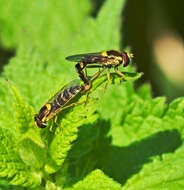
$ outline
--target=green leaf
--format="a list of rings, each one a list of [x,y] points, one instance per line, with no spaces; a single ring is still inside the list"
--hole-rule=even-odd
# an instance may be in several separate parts
[[[20,135],[26,133],[29,128],[33,126],[33,118],[34,112],[32,107],[25,103],[20,94],[14,85],[12,84],[8,81],[8,83],[14,97],[14,109],[17,111],[14,113],[14,117],[17,124],[16,128],[19,130],[20,134]]]
[[[33,46],[38,46],[46,50],[49,47],[53,49],[56,48],[61,48],[64,41],[68,43],[70,38],[78,29],[78,28],[83,21],[85,17],[89,14],[90,6],[90,2],[87,0],[80,0],[76,1],[70,0],[65,0],[61,1],[53,0],[52,2],[48,0],[42,1],[41,0],[35,1],[31,1],[13,0],[5,3],[1,0],[0,3],[1,4],[0,11],[0,21],[1,33],[2,41],[5,46],[10,48],[18,46],[20,42],[29,39]]]
[[[120,15],[125,3],[125,0],[117,0],[112,2],[112,0],[108,0],[106,1],[105,1],[103,6],[100,11],[96,19],[89,18],[82,26],[80,33],[77,35],[70,45],[70,52],[66,52],[69,53],[79,53],[92,52],[105,50],[112,49],[119,49],[120,43]],[[79,43],[80,45],[81,43],[80,48],[79,47]]]
[[[46,150],[34,143],[31,139],[27,138],[24,138],[18,145],[19,150],[18,151],[21,158],[25,164],[33,168],[37,169],[37,170],[42,168],[46,159]]]
[[[133,73],[127,72],[123,72],[123,73],[125,76],[125,78],[122,78],[126,81],[133,81],[138,79],[144,74],[142,73]]]
[[[102,147],[98,147],[99,149],[96,153],[100,159],[96,160],[98,168],[103,168],[103,170],[107,175],[111,175],[116,180],[122,184],[125,184],[125,189],[150,189],[164,189],[164,184],[167,183],[166,187],[171,190],[173,186],[178,187],[182,182],[183,173],[179,163],[184,161],[178,156],[180,155],[173,152],[181,146],[183,139],[183,131],[184,115],[180,116],[177,112],[173,113],[173,107],[177,110],[182,110],[184,105],[183,102],[183,98],[176,99],[169,107],[165,102],[165,98],[159,98],[155,99],[151,102],[143,101],[138,100],[136,96],[132,96],[131,100],[133,107],[129,106],[128,114],[124,113],[123,120],[117,126],[117,122],[112,117],[111,122],[110,131],[108,131],[108,136],[98,141],[97,144],[105,143]],[[162,173],[158,173],[162,164],[162,157],[163,153],[167,158],[167,155],[179,159],[177,170],[173,169],[172,171],[174,176],[180,175],[180,180],[172,183],[172,179],[166,177],[169,171],[169,166],[173,164],[173,168],[176,161],[168,162],[168,167],[165,168],[163,160],[163,169]],[[160,163],[158,166],[158,171],[154,174],[153,170],[157,165],[157,161],[160,155]],[[144,165],[146,165],[150,163],[149,171],[144,174]],[[129,179],[126,186],[125,180]],[[120,101],[117,97],[115,101]],[[172,119],[170,115],[172,109]],[[135,182],[133,175],[135,175]],[[107,123],[105,127],[108,127]],[[110,141],[111,137],[113,141]],[[128,97],[125,98],[127,101]],[[153,184],[152,181],[152,176],[153,178]]]
[[[16,140],[12,134],[7,130],[2,128],[0,128],[0,138],[1,142],[0,147],[0,177],[5,177],[10,178],[10,184],[14,185],[31,186],[31,187],[38,186],[41,182],[41,177],[39,173],[33,171],[27,166],[22,161],[17,153]]]
[[[98,116],[97,114],[94,114],[95,108],[94,100],[90,102],[89,102],[85,109],[83,105],[77,106],[73,108],[72,112],[70,112],[65,116],[63,116],[61,122],[57,128],[57,132],[50,145],[49,149],[49,153],[51,157],[57,164],[61,166],[63,163],[66,157],[68,152],[71,147],[71,143],[75,140],[77,139],[78,129],[80,127],[85,124],[86,125],[90,125],[88,124],[93,123],[97,120]],[[61,130],[59,130],[59,126],[61,126]]]
[[[151,86],[148,84],[143,84],[137,91],[137,93],[141,98],[146,99],[152,99],[151,94]]]
[[[9,86],[12,93],[14,97],[14,107],[15,111],[14,113],[15,125],[16,123],[14,130],[16,130],[17,134],[16,132],[17,137],[19,140],[20,141],[25,138],[29,138],[32,139],[32,140],[43,148],[45,146],[40,138],[40,136],[38,130],[32,128],[35,126],[33,119],[34,119],[34,113],[33,108],[24,101],[19,92],[17,88],[12,84],[8,81]]]
[[[16,55],[3,70],[0,88],[0,111],[3,116],[0,120],[0,136],[2,144],[0,146],[0,176],[10,180],[10,184],[41,189],[123,189],[183,189],[183,171],[182,167],[183,159],[182,155],[183,149],[184,98],[180,98],[167,105],[165,96],[152,99],[150,85],[143,85],[138,90],[134,89],[134,81],[141,77],[142,73],[136,73],[131,64],[125,68],[120,66],[119,70],[125,74],[125,80],[119,83],[119,77],[112,71],[110,83],[104,92],[106,80],[106,72],[93,82],[88,104],[85,108],[83,104],[62,111],[58,114],[58,120],[53,125],[53,132],[48,131],[52,121],[48,122],[48,127],[44,129],[38,129],[34,121],[34,116],[56,90],[58,86],[62,86],[73,79],[78,77],[73,64],[66,61],[64,57],[72,54],[93,52],[111,49],[120,49],[120,16],[125,4],[125,0],[106,0],[96,18],[89,17],[90,2],[85,0],[75,1],[71,0],[57,1],[12,1],[1,3],[0,12],[1,37],[5,47],[16,47]],[[80,94],[72,102],[85,101],[85,95]],[[10,93],[3,79],[5,78],[13,82],[9,84],[12,93]],[[92,76],[98,70],[88,69],[88,75]]]
[[[144,166],[139,174],[138,174],[134,176],[129,180],[128,181],[123,188],[124,189],[128,190],[139,189],[148,189],[152,190],[159,189],[166,189],[170,190],[175,189],[182,189],[184,186],[184,174],[181,168],[183,168],[183,162],[184,158],[183,156],[184,150],[182,145],[181,149],[174,154],[163,155],[162,159],[157,158],[153,160],[155,161]]]
[[[79,182],[75,184],[72,188],[68,188],[67,190],[108,190],[106,189],[113,190],[122,190],[121,185],[114,181],[103,173],[101,170],[97,169],[97,170],[92,171],[88,176]]]

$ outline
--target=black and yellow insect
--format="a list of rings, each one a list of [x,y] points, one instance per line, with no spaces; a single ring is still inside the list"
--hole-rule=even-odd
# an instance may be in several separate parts
[[[84,92],[89,89],[88,84],[86,84],[80,85],[80,81],[78,80],[73,80],[68,84],[61,88],[60,91],[53,96],[40,110],[38,114],[36,114],[34,118],[36,123],[38,127],[43,128],[44,128],[48,125],[45,124],[51,119],[59,112],[69,107],[71,107],[77,104],[79,104],[78,102],[72,103],[69,104],[70,100],[74,98],[75,96],[81,92]]]
[[[43,128],[47,127],[46,123],[55,116],[57,116],[55,115],[63,110],[76,105],[79,104],[84,103],[82,102],[78,102],[70,103],[70,100],[80,93],[84,93],[84,92],[88,91],[87,97],[85,102],[86,104],[89,93],[90,85],[91,81],[98,77],[101,73],[100,72],[96,74],[90,79],[89,83],[85,83],[81,85],[80,84],[80,80],[74,80],[69,83],[63,87],[50,99],[47,102],[40,110],[38,114],[35,115],[34,119],[38,127]]]
[[[125,77],[124,74],[119,71],[118,72],[118,68],[121,64],[124,68],[125,67],[129,64],[131,58],[133,58],[133,54],[126,53],[125,51],[110,50],[108,51],[104,51],[95,53],[91,53],[74,55],[66,57],[67,60],[74,62],[78,62],[75,66],[77,72],[79,76],[84,82],[85,83],[89,83],[89,79],[83,71],[84,68],[102,68],[103,70],[107,69],[107,84],[110,80],[110,69],[113,68],[114,68],[115,72],[121,77],[121,79]],[[98,72],[102,73],[101,71]]]

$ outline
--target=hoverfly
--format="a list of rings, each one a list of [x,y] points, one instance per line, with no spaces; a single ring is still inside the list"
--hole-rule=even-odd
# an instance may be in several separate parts
[[[43,128],[47,127],[46,122],[53,118],[56,114],[66,108],[71,107],[79,103],[73,103],[66,105],[72,99],[78,94],[81,92],[88,90],[88,84],[85,84],[80,86],[80,81],[78,80],[73,80],[68,84],[61,88],[60,91],[55,94],[40,110],[38,114],[36,114],[34,118],[36,123],[38,127]]]
[[[89,83],[85,83],[82,85],[80,85],[80,80],[74,80],[72,81],[63,87],[50,99],[47,102],[40,110],[38,114],[35,114],[35,115],[34,119],[38,127],[43,128],[47,127],[46,123],[55,116],[57,116],[55,115],[63,110],[76,105],[79,104],[83,103],[82,102],[78,102],[70,103],[70,100],[80,93],[85,93],[83,92],[89,91],[90,87]],[[90,82],[96,78],[97,78],[100,73],[96,74],[90,79]],[[85,102],[86,104],[87,100],[89,93],[87,95],[86,102]]]
[[[66,57],[66,61],[67,60],[75,62],[78,62],[75,66],[77,72],[79,76],[83,81],[85,83],[89,83],[89,80],[86,74],[84,74],[83,69],[90,68],[102,68],[103,70],[107,69],[107,80],[106,87],[110,79],[110,69],[113,68],[114,68],[115,72],[122,78],[119,79],[123,79],[125,77],[124,74],[119,71],[118,68],[121,64],[124,68],[125,67],[129,64],[131,58],[132,59],[133,58],[133,54],[126,53],[125,51],[110,50],[108,51],[104,51],[95,53],[79,54]],[[99,77],[99,73],[97,74]],[[100,70],[99,72],[102,73]]]

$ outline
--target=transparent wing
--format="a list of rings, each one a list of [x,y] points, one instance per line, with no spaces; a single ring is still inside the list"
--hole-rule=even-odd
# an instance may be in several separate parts
[[[72,55],[65,58],[67,60],[74,62],[80,62],[91,63],[100,62],[100,61],[104,56],[101,55],[101,52],[96,52],[98,53],[92,53],[82,54]]]
[[[60,88],[60,90],[59,90],[50,98],[48,102],[52,102],[55,98],[58,98],[56,97],[66,89],[69,89],[71,87],[80,86],[80,80],[79,79],[75,79],[71,81],[65,85]]]

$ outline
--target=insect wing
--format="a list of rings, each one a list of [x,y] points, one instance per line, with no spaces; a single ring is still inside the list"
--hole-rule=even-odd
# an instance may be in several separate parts
[[[104,62],[104,60],[106,57],[101,55],[101,52],[96,52],[98,53],[92,53],[82,54],[74,55],[66,57],[66,61],[67,60],[75,62],[83,62],[88,64],[89,62],[89,64],[92,63]]]
[[[59,94],[63,92],[65,89],[70,89],[68,88],[73,87],[80,86],[80,80],[78,79],[74,79],[76,80],[73,80],[62,87],[54,96],[49,99],[48,103],[51,102],[57,98]]]

